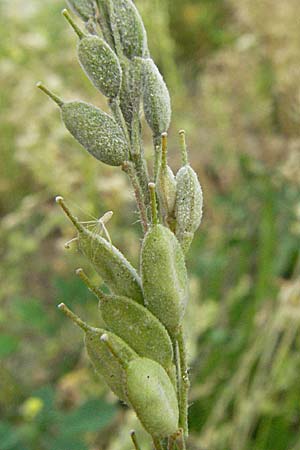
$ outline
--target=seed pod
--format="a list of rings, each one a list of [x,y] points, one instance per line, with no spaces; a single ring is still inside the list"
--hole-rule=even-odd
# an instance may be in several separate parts
[[[64,102],[52,93],[39,82],[38,87],[46,93],[61,107],[62,119],[66,127],[76,140],[93,156],[104,163],[113,166],[121,166],[128,158],[128,147],[122,130],[118,125],[113,118],[98,108],[90,104],[80,101]]]
[[[156,184],[156,188],[158,196],[160,209],[162,215],[166,223],[167,223],[173,220],[174,211],[176,194],[176,182],[175,177],[171,168],[167,164],[167,134],[163,132],[162,137],[162,158],[157,177]]]
[[[114,98],[118,96],[121,87],[122,71],[119,62],[115,54],[105,42],[105,41],[96,36],[92,36],[82,39],[79,44],[78,51],[79,60],[84,70],[89,78],[96,88],[109,98]]]
[[[122,73],[118,58],[108,44],[102,39],[97,36],[86,35],[79,29],[70,16],[67,10],[63,10],[63,14],[79,37],[78,54],[80,64],[94,86],[108,98],[113,98],[118,96],[120,90],[122,79]]]
[[[114,8],[114,17],[119,35],[120,41],[124,55],[131,60],[135,56],[145,57],[148,53],[147,37],[143,22],[137,9],[131,0],[113,0]]]
[[[183,318],[188,298],[188,290],[187,273],[185,265],[184,256],[180,245],[173,233],[167,228],[161,225],[154,225],[146,234],[143,241],[141,253],[141,273],[145,305],[166,327],[171,334],[176,334],[178,327],[181,323]]]
[[[93,233],[81,224],[73,215],[67,207],[61,197],[57,197],[55,201],[60,205],[75,227],[78,232],[77,242],[79,250],[86,256],[112,293],[120,295],[126,295],[143,305],[143,297],[140,279],[136,271],[121,252],[109,242],[105,239],[97,234]]]
[[[144,110],[146,119],[156,138],[168,130],[171,119],[171,103],[168,89],[157,67],[151,58],[143,59],[144,88],[143,92]]]
[[[90,18],[95,16],[95,11],[94,4],[93,0],[67,0],[67,3],[72,11],[85,22],[87,22]]]
[[[128,298],[123,296],[110,296],[106,295],[99,289],[93,285],[85,274],[82,269],[78,269],[77,273],[92,292],[96,295],[99,300],[99,307],[103,319],[109,329],[123,340],[140,355],[154,360],[161,364],[168,372],[171,367],[173,359],[173,350],[171,340],[165,328],[155,316],[143,306]]]
[[[165,370],[155,361],[145,358],[138,358],[130,362],[126,369],[126,390],[129,401],[145,429],[154,437],[160,438],[164,438],[176,432],[178,428],[179,413],[176,394],[173,386]]]
[[[63,303],[58,306],[61,311],[67,316],[85,332],[85,343],[87,352],[97,374],[104,378],[105,381],[113,392],[124,402],[128,403],[126,391],[124,383],[126,377],[124,369],[120,363],[110,352],[104,342],[101,341],[101,336],[106,333],[116,349],[123,359],[129,363],[132,359],[138,358],[136,354],[124,341],[114,334],[105,330],[89,326],[73,313],[63,304]]]
[[[175,208],[176,230],[175,234],[181,245],[185,254],[188,251],[194,236],[194,234],[200,225],[202,217],[203,197],[201,186],[196,173],[190,166],[187,160],[187,156],[186,149],[184,132],[180,131],[181,136],[184,166],[179,170],[176,176],[177,187],[176,196]]]

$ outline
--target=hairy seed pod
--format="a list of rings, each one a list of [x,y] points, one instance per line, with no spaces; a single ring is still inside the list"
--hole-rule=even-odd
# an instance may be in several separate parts
[[[121,338],[137,352],[141,356],[155,360],[159,363],[169,372],[173,359],[173,352],[172,343],[167,331],[160,321],[146,308],[127,297],[114,295],[110,296],[103,293],[102,291],[92,284],[82,269],[78,269],[76,273],[96,296],[99,300],[99,308],[103,319],[109,329]]]
[[[136,56],[145,57],[148,53],[147,37],[143,22],[137,9],[131,0],[113,0],[114,10],[114,17],[119,35],[120,41],[124,55],[128,58],[131,59]]]
[[[57,197],[56,200],[61,207],[72,222],[78,232],[77,242],[79,250],[86,256],[111,292],[115,294],[128,296],[137,302],[143,304],[143,297],[140,278],[136,271],[121,252],[109,242],[98,234],[92,232],[82,225],[73,215],[67,207],[61,197]]]
[[[86,74],[95,87],[107,97],[112,99],[119,95],[122,79],[122,73],[119,61],[115,53],[104,40],[97,36],[87,35],[78,27],[69,14],[67,10],[63,10],[63,15],[70,24],[78,36],[79,37],[78,52],[79,61]]]
[[[113,392],[116,394],[119,399],[127,403],[128,401],[124,384],[125,383],[126,375],[123,367],[117,359],[110,352],[104,342],[100,339],[103,334],[107,334],[110,340],[123,359],[129,363],[132,360],[138,357],[134,350],[129,347],[124,341],[114,334],[103,329],[95,328],[90,326],[84,322],[62,303],[57,307],[85,332],[85,345],[90,359],[97,374],[104,378],[105,381]]]
[[[92,0],[67,0],[67,3],[72,11],[85,22],[86,22],[92,17],[94,17],[95,13],[94,1]]]
[[[104,40],[96,36],[90,36],[80,40],[78,48],[78,54],[79,60],[84,70],[94,86],[108,98],[114,98],[119,95],[122,79],[122,71],[118,59],[115,54]]]
[[[147,358],[138,358],[130,362],[126,369],[126,390],[128,398],[138,417],[144,427],[153,437],[164,438],[176,432],[178,428],[179,413],[176,394],[173,386],[165,370],[156,362]]]
[[[183,150],[183,161],[185,162],[184,166],[180,169],[176,175],[177,189],[176,194],[175,209],[176,229],[175,234],[181,245],[185,254],[188,251],[194,236],[194,234],[200,225],[202,217],[203,199],[202,190],[197,175],[188,163],[185,142],[184,133],[182,130],[181,134]]]
[[[187,273],[183,253],[180,245],[173,233],[167,228],[161,225],[154,225],[146,234],[143,241],[141,253],[141,273],[145,305],[166,327],[171,334],[175,335],[182,321],[184,314],[188,298],[188,290]]]
[[[62,118],[68,130],[79,143],[92,155],[97,159],[106,164],[113,166],[121,166],[128,158],[128,147],[122,130],[118,125],[113,118],[98,108],[85,102],[74,101],[66,103],[62,106]]]
[[[156,189],[159,201],[160,210],[163,217],[166,222],[172,221],[174,213],[175,202],[176,194],[176,181],[172,169],[168,166],[167,161],[167,134],[163,132],[162,139],[162,158],[157,177],[156,182]]]
[[[171,103],[168,89],[157,67],[152,59],[148,58],[143,60],[143,68],[144,82],[143,97],[145,117],[155,137],[160,136],[162,133],[167,131],[169,127],[171,119]]]
[[[90,104],[80,101],[64,102],[39,82],[38,87],[54,100],[61,109],[62,119],[66,127],[76,140],[92,155],[97,159],[106,164],[113,166],[120,166],[127,160],[129,156],[127,143],[122,130],[112,117],[107,114],[100,109]]]

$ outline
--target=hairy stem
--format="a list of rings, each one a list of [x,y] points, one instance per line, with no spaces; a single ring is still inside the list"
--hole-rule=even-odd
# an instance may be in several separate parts
[[[143,194],[132,163],[128,161],[123,164],[122,169],[129,177],[131,181],[133,188],[140,215],[142,227],[145,234],[146,233],[148,229],[148,223],[146,207],[145,206]]]
[[[179,409],[180,415],[179,422],[180,426],[183,430],[185,436],[188,436],[188,393],[190,385],[188,374],[187,358],[186,351],[186,346],[182,327],[181,326],[178,334],[177,339],[180,361],[180,411]]]

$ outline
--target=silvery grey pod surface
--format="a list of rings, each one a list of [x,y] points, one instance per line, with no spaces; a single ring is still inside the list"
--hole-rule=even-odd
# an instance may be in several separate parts
[[[92,17],[94,17],[95,13],[94,1],[92,0],[67,0],[67,3],[71,10],[85,22],[86,22]]]
[[[131,59],[136,56],[144,57],[148,55],[147,37],[143,22],[137,9],[131,0],[114,0],[112,1],[114,9],[113,13],[115,22],[119,35],[121,47],[124,54],[127,58]]]
[[[171,104],[169,92],[161,74],[152,59],[148,58],[142,60],[143,68],[143,95],[144,111],[147,122],[151,129],[155,137],[160,137],[163,132],[167,132],[170,125],[171,117]]]

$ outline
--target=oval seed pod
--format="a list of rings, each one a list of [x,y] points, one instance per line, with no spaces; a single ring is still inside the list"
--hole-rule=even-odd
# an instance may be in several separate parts
[[[85,274],[82,269],[78,269],[77,273],[92,292],[96,295],[99,300],[99,307],[103,319],[109,329],[114,333],[121,338],[132,348],[136,351],[138,355],[152,359],[158,362],[169,372],[173,359],[173,349],[171,340],[165,328],[159,320],[148,310],[143,306],[128,298],[123,296],[110,296],[106,295],[99,289],[93,285]]]
[[[89,78],[96,88],[109,98],[114,98],[118,96],[120,91],[122,79],[122,73],[120,64],[115,54],[104,40],[96,36],[92,36],[81,39],[78,48],[78,55],[81,65]]]
[[[114,10],[114,20],[115,20],[123,53],[127,58],[131,59],[136,56],[145,57],[148,53],[147,36],[143,22],[139,13],[133,2],[130,0],[113,0]]]
[[[81,65],[86,74],[95,87],[107,97],[110,98],[114,98],[119,95],[122,79],[122,73],[120,64],[118,58],[108,44],[104,40],[97,36],[86,35],[79,29],[70,16],[67,10],[63,10],[63,14],[79,37],[78,53],[78,57]]]
[[[66,205],[61,197],[57,197],[56,201],[62,208],[75,227],[78,233],[77,241],[79,250],[86,256],[112,293],[128,296],[139,303],[143,304],[143,297],[141,285],[141,281],[136,271],[121,252],[109,242],[105,239],[97,234],[92,232],[85,227],[75,218]]]
[[[144,84],[143,93],[144,111],[146,119],[155,137],[160,135],[168,130],[171,119],[171,104],[169,92],[163,78],[153,60],[149,58],[143,60],[143,74]]]
[[[188,286],[187,273],[183,253],[180,245],[173,233],[167,228],[161,225],[154,225],[147,233],[144,238],[141,251],[141,273],[145,305],[166,327],[171,334],[176,334],[178,328],[182,321],[184,314],[188,298]]]
[[[137,355],[124,341],[114,334],[105,330],[89,326],[71,311],[62,303],[57,307],[85,332],[85,345],[90,359],[97,374],[104,378],[105,381],[113,392],[116,394],[119,399],[127,403],[128,401],[125,386],[124,384],[126,375],[123,367],[117,359],[110,352],[104,342],[101,341],[101,336],[106,333],[114,346],[123,359],[128,363],[132,360],[138,357]]]
[[[176,175],[177,189],[176,194],[175,209],[176,229],[175,234],[181,245],[185,254],[188,251],[194,236],[194,234],[200,225],[202,217],[203,199],[202,190],[197,175],[188,163],[186,149],[184,132],[180,131],[181,135],[184,166],[180,169]]]
[[[156,362],[147,358],[138,358],[130,362],[126,368],[126,390],[129,401],[145,429],[154,437],[160,438],[164,438],[176,432],[178,428],[179,413],[176,394],[173,386],[165,370]]]
[[[166,223],[171,222],[174,218],[174,212],[176,193],[176,181],[172,169],[168,166],[167,161],[167,134],[163,132],[162,137],[162,157],[156,181],[156,189],[159,201],[159,205],[161,213]]]
[[[95,9],[93,0],[67,0],[67,3],[72,11],[85,22],[87,22],[90,18],[95,16]]]
[[[76,140],[92,155],[97,159],[106,164],[113,166],[121,166],[128,158],[128,147],[122,130],[112,117],[93,105],[80,101],[64,102],[52,93],[39,82],[38,87],[50,96],[59,106],[61,110],[62,119],[66,127]]]

